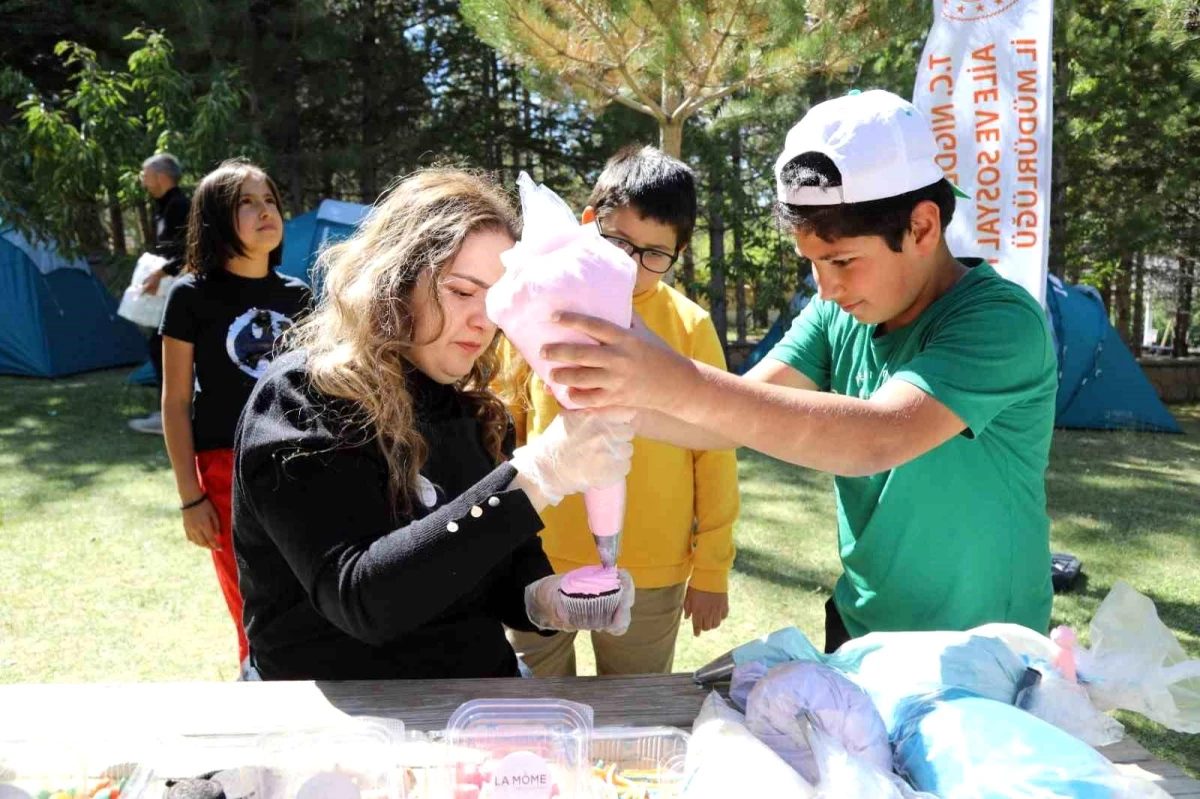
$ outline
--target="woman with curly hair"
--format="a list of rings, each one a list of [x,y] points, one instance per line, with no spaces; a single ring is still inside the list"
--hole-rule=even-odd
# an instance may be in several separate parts
[[[253,671],[262,679],[368,679],[517,676],[519,663],[505,636],[504,625],[525,631],[582,627],[566,606],[538,538],[541,508],[563,496],[621,479],[628,472],[633,436],[628,412],[568,413],[557,431],[513,452],[511,426],[503,404],[487,387],[495,372],[497,330],[485,314],[485,292],[504,273],[499,254],[514,245],[519,222],[503,192],[489,181],[458,170],[430,169],[400,181],[354,236],[322,255],[323,294],[314,313],[291,334],[292,351],[277,360],[257,386],[238,427],[234,500],[234,533]],[[619,633],[627,626],[633,586],[624,574],[629,595],[602,628]]]

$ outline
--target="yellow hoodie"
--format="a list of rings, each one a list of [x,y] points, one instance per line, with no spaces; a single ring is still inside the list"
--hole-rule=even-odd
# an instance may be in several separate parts
[[[629,570],[638,588],[659,588],[687,582],[696,590],[725,593],[735,553],[732,530],[740,508],[735,452],[731,451],[692,451],[637,437],[627,487],[627,506],[618,565]],[[708,313],[674,289],[659,282],[655,288],[634,297],[634,309],[647,326],[682,355],[725,369],[724,355]],[[581,495],[575,495],[541,512],[545,527],[541,534],[544,549],[557,573],[599,563]],[[524,401],[510,404],[519,445],[544,432],[561,408],[536,375],[532,375]],[[512,351],[505,342],[501,358],[511,357]]]

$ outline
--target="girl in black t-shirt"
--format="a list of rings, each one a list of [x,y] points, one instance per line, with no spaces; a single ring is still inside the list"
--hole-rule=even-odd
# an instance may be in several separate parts
[[[187,540],[211,551],[218,581],[237,630],[240,663],[246,659],[247,648],[231,533],[232,446],[238,417],[255,383],[272,360],[276,340],[309,305],[310,293],[301,281],[275,273],[282,254],[283,224],[278,190],[262,169],[243,161],[228,161],[203,178],[195,192],[189,216],[186,275],[171,288],[162,324],[164,377],[162,416],[167,449],[174,471]]]

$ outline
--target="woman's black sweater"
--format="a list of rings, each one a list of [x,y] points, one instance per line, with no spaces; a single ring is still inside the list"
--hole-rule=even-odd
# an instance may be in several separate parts
[[[537,535],[543,524],[523,491],[506,489],[516,474],[511,464],[494,465],[482,442],[482,429],[454,387],[439,385],[414,368],[408,378],[420,430],[428,445],[428,460],[422,469],[425,501],[436,499],[429,508],[415,498],[411,515],[393,511],[385,462],[376,441],[348,422],[355,404],[322,396],[310,385],[304,351],[280,357],[257,384],[241,417],[237,433],[233,498],[234,543],[251,656],[264,679],[369,679],[516,676],[518,664],[501,625],[534,631],[524,609],[524,586],[553,572]]]

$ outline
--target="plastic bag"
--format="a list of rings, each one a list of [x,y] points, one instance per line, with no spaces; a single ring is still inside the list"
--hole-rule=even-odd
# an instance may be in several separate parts
[[[1019,693],[1016,700],[1016,706],[1068,733],[1093,747],[1107,746],[1121,741],[1124,736],[1124,726],[1117,720],[1098,709],[1092,702],[1084,687],[1065,678],[1047,664],[1034,662],[1033,666],[1040,672],[1040,681]]]
[[[846,751],[836,738],[823,730],[821,724],[811,717],[806,716],[801,719],[802,730],[814,758],[819,775],[819,781],[816,786],[818,799],[936,799],[935,795],[915,791],[889,769],[882,770],[870,762]]]
[[[884,773],[891,772],[892,755],[884,723],[870,698],[863,689],[829,667],[811,662],[798,662],[778,666],[770,670],[751,690],[746,707],[746,727],[810,782],[815,783],[820,777],[816,759],[805,735],[804,726],[811,721],[852,755],[863,760]]]
[[[721,720],[744,725],[744,715],[728,703],[716,690],[710,692],[703,702],[700,710],[692,726],[693,733],[707,722]]]
[[[154,272],[167,263],[166,258],[145,252],[139,259],[134,269],[129,287],[124,291],[117,311],[118,315],[140,326],[157,328],[161,322],[164,312],[168,294],[176,278],[169,275],[163,277],[155,293],[147,294],[142,291],[143,282]]]
[[[731,714],[736,713],[714,693],[709,695],[693,729],[686,756],[682,796],[686,799],[728,799],[732,797],[771,797],[775,799],[812,799],[815,795],[813,787],[785,762],[760,741]]]
[[[1068,797],[1074,799],[1161,799],[1167,795],[1155,785],[1121,775],[1107,759],[1085,744],[1053,726],[1017,708],[958,689],[950,689],[912,698],[896,706],[897,723],[892,735],[896,770],[916,788],[950,799],[996,799]]]
[[[568,311],[596,317],[628,329],[632,320],[632,298],[638,267],[626,253],[601,237],[595,226],[581,226],[568,206],[551,189],[535,184],[525,172],[519,178],[523,219],[522,240],[500,256],[506,272],[486,293],[487,313],[566,409],[576,409],[565,388],[550,379],[550,371],[559,364],[540,357],[542,347],[549,343],[592,343],[590,337],[552,322],[553,312]],[[624,482],[586,491],[584,497],[589,523],[605,566],[615,566],[625,511],[626,487]]]
[[[1171,632],[1159,619],[1153,602],[1123,581],[1117,581],[1098,609],[1090,624],[1091,649],[1076,649],[1077,672],[1094,704],[1102,710],[1123,709],[1135,711],[1175,731],[1200,734],[1200,660],[1190,660]]]
[[[734,660],[740,665],[759,660],[769,665],[788,660],[807,660],[825,664],[846,675],[870,695],[890,732],[894,725],[894,706],[904,698],[949,687],[962,688],[992,699],[1011,704],[1026,669],[1025,662],[997,638],[956,631],[874,633],[849,641],[831,655],[820,653],[800,631],[790,628],[744,645],[734,651]]]

